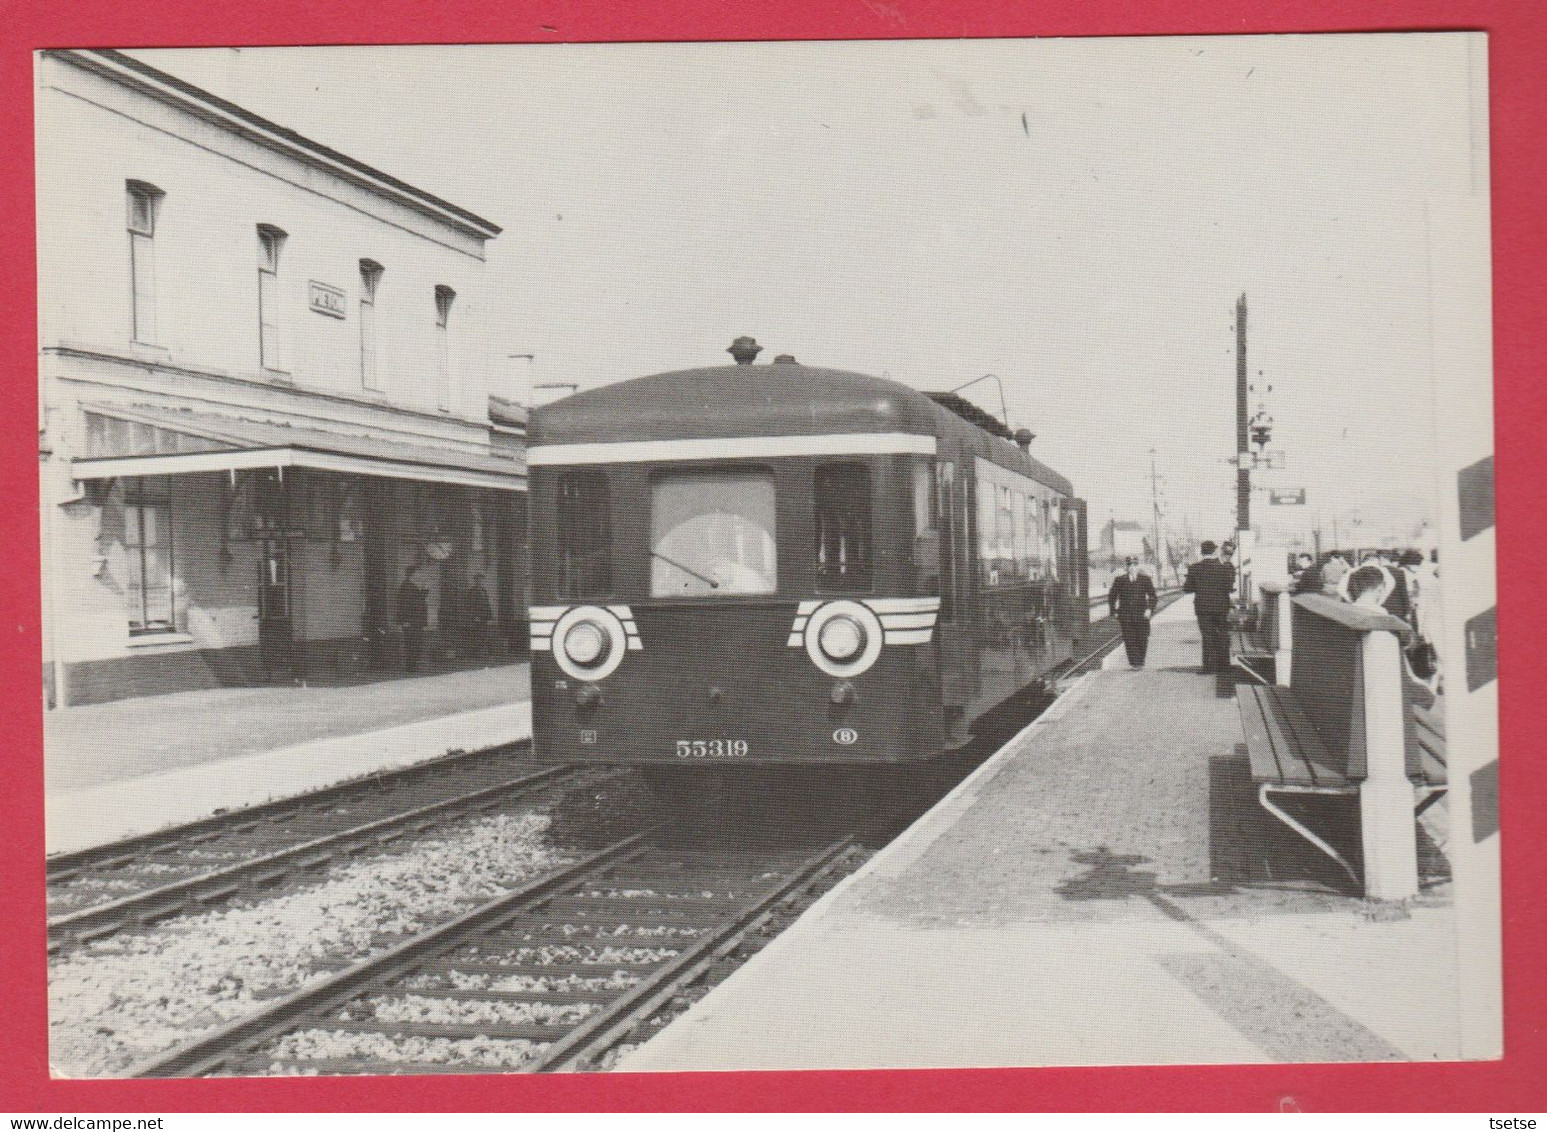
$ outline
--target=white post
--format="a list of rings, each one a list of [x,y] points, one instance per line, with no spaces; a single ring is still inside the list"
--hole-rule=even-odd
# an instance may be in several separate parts
[[[1277,608],[1277,646],[1275,654],[1275,681],[1277,685],[1287,687],[1291,685],[1292,656],[1293,646],[1293,599],[1287,589],[1276,594]]]
[[[1416,896],[1418,888],[1413,788],[1406,774],[1400,642],[1392,632],[1374,630],[1365,634],[1362,643],[1367,774],[1359,790],[1366,899],[1396,901]]]

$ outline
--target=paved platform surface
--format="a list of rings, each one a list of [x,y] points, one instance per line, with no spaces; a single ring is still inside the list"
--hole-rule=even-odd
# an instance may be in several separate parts
[[[943,1067],[1441,1059],[1458,1057],[1454,928],[1447,886],[1438,884],[1400,917],[1381,916],[1319,879],[1327,872],[1297,840],[1260,814],[1238,746],[1242,740],[1230,679],[1204,676],[1191,602],[1182,600],[1156,616],[1147,669],[1130,671],[1125,658],[1085,678],[921,820],[665,1031],[621,1062],[622,1071]]]
[[[45,715],[46,846],[49,853],[78,849],[235,808],[322,787],[363,774],[405,766],[447,753],[499,745],[530,737],[529,670],[524,663],[344,687],[225,689],[182,693],[59,710]]]

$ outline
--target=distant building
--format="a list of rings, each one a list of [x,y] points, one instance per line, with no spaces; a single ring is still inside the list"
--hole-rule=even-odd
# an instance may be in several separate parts
[[[1119,564],[1129,555],[1142,559],[1152,558],[1146,537],[1146,530],[1139,522],[1109,520],[1100,530],[1100,543],[1092,564],[1108,565],[1114,562]]]
[[[76,704],[215,685],[344,678],[396,669],[396,593],[406,566],[421,565],[434,628],[447,648],[455,646],[458,604],[479,572],[509,639],[518,639],[524,587],[524,413],[492,396],[491,310],[483,287],[485,246],[501,229],[484,219],[115,51],[48,51],[36,67],[41,469],[46,686],[51,704]]]

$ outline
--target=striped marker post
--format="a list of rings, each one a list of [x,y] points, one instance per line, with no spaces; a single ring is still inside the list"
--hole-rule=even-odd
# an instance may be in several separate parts
[[[1496,1057],[1502,1052],[1501,910],[1499,796],[1501,783],[1498,714],[1489,227],[1484,127],[1482,166],[1470,195],[1429,199],[1427,207],[1437,455],[1438,541],[1442,628],[1434,634],[1443,675],[1448,784],[1448,852],[1454,877],[1462,1058]],[[1426,620],[1433,609],[1433,596],[1420,593]]]

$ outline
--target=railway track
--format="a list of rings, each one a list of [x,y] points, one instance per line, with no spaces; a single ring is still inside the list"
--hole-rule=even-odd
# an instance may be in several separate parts
[[[847,836],[815,850],[686,848],[653,844],[649,831],[618,842],[241,1019],[131,1071],[135,1077],[529,1072],[587,1068],[662,1011],[680,991],[741,947],[786,908],[839,873],[860,850]]]
[[[348,857],[459,818],[504,807],[514,798],[566,782],[583,772],[571,767],[540,768],[505,749],[450,756],[400,771],[343,784],[299,797],[267,803],[97,848],[51,858],[47,864],[49,914],[47,926],[50,954],[143,924],[267,888]]]

